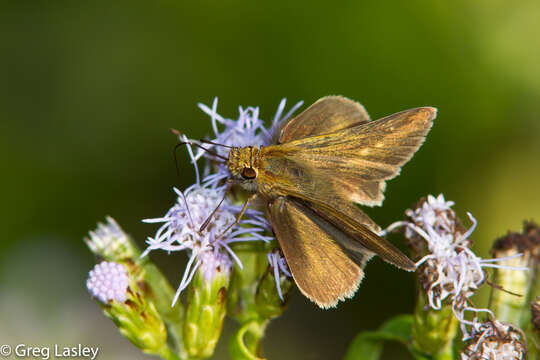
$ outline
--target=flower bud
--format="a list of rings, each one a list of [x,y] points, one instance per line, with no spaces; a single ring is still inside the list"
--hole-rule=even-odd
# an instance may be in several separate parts
[[[100,259],[117,262],[127,271],[131,282],[135,283],[140,295],[153,304],[167,325],[169,334],[174,339],[175,351],[179,353],[183,353],[181,338],[183,315],[183,308],[181,304],[171,307],[174,291],[167,280],[155,265],[147,257],[141,258],[141,253],[133,241],[111,217],[107,217],[105,224],[99,223],[97,229],[90,232],[88,237],[84,240],[92,252]],[[94,297],[100,298],[99,294],[94,293],[89,289]]]
[[[241,270],[235,266],[232,276],[231,285],[228,298],[228,314],[234,318],[242,324],[259,316],[255,302],[255,298],[260,280],[267,268],[268,264],[266,253],[263,244],[256,242],[251,242],[244,247],[246,251],[237,251],[237,254],[243,266]]]
[[[285,311],[289,294],[294,284],[286,262],[284,257],[280,250],[276,248],[271,252],[267,254],[268,262],[268,267],[261,279],[258,286],[255,300],[258,313],[262,318],[267,319],[279,316]]]
[[[89,232],[89,236],[84,239],[85,242],[90,249],[95,255],[104,260],[109,261],[121,262],[127,259],[135,259],[140,256],[140,252],[130,237],[126,234],[112,217],[106,217],[106,223],[98,223],[97,229]]]
[[[111,262],[101,262],[90,271],[87,286],[89,291],[98,301],[106,316],[110,318],[118,328],[120,332],[136,346],[146,353],[163,356],[170,353],[167,343],[167,334],[165,326],[153,303],[146,300],[134,279],[130,277],[126,268],[122,264]]]
[[[504,267],[496,268],[495,271],[494,282],[502,289],[492,289],[491,304],[491,308],[498,320],[507,322],[511,322],[519,327],[523,327],[528,323],[530,316],[528,304],[532,301],[532,293],[533,283],[535,279],[535,270],[538,264],[540,257],[540,239],[538,227],[531,223],[525,223],[523,233],[511,233],[499,239],[495,242],[491,251],[494,258],[507,258],[505,264],[508,268]],[[510,267],[519,268],[527,268],[531,271],[513,271]]]
[[[186,350],[190,357],[197,358],[209,358],[213,353],[221,332],[223,323],[226,313],[227,292],[229,285],[232,268],[232,262],[226,254],[210,252],[205,252],[200,256],[201,264],[195,274],[188,291],[183,337]]]

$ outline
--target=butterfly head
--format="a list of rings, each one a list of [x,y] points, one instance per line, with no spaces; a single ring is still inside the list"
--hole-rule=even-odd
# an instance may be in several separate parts
[[[230,150],[227,162],[227,164],[231,177],[231,181],[238,183],[247,190],[256,191],[257,188],[256,181],[258,174],[258,170],[256,163],[258,158],[259,148],[251,146],[246,147],[235,147]]]

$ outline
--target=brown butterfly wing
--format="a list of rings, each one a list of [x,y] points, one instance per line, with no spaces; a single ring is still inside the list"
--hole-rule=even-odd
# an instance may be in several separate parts
[[[327,134],[307,137],[274,146],[264,148],[264,155],[268,161],[287,161],[311,176],[308,180],[311,185],[295,189],[305,193],[300,198],[310,198],[323,188],[329,188],[332,196],[366,205],[378,205],[382,204],[385,181],[398,175],[401,167],[407,162],[422,144],[436,114],[436,108],[423,107],[408,110],[374,121],[367,122]]]
[[[360,223],[357,219],[353,218],[347,213],[341,212],[325,204],[306,203],[315,213],[343,231],[347,236],[335,239],[351,255],[364,252],[366,249],[379,256],[385,261],[392,264],[401,269],[411,271],[415,270],[416,266],[411,260],[392,244],[372,231],[365,223]]]
[[[298,164],[289,160],[284,156],[267,157],[259,171],[259,192],[268,199],[275,197],[294,198],[294,201],[312,209],[311,211],[335,226],[348,236],[335,238],[344,248],[348,249],[350,255],[354,255],[356,246],[359,246],[358,250],[367,249],[380,256],[385,261],[403,269],[414,270],[414,265],[409,259],[390,243],[376,234],[381,229],[367,215],[351,202],[337,195],[332,187],[327,185],[331,183],[318,175],[316,171],[310,171],[308,166]]]
[[[341,96],[329,96],[321,98],[296,117],[285,123],[281,129],[278,142],[283,143],[315,135],[327,134],[339,130],[355,125],[366,122],[370,120],[369,116],[364,107],[360,104],[354,101]]]
[[[363,268],[373,254],[367,250],[357,251],[351,257],[339,243],[347,243],[351,241],[345,233],[331,223],[320,216],[307,206],[293,198],[279,197],[270,202],[267,209],[268,216],[297,286],[303,294],[322,308],[334,307],[339,300],[351,297],[356,291],[364,275]]]

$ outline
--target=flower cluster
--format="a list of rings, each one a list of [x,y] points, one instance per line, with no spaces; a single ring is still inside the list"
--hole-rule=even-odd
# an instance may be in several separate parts
[[[185,271],[172,304],[177,301],[180,294],[189,284],[200,267],[203,271],[207,279],[211,280],[216,270],[230,272],[234,261],[241,270],[243,264],[230,246],[234,242],[257,241],[269,242],[275,239],[268,235],[271,231],[271,226],[260,211],[248,207],[243,218],[236,220],[241,210],[241,205],[231,203],[227,195],[228,190],[223,181],[229,176],[228,171],[223,163],[205,167],[205,177],[200,177],[197,162],[201,157],[206,157],[207,153],[200,149],[195,154],[188,143],[188,151],[196,173],[196,184],[189,187],[183,192],[175,188],[178,200],[163,217],[143,220],[148,223],[163,223],[154,236],[147,239],[148,246],[142,256],[147,255],[151,250],[160,249],[168,252],[187,250],[190,255]],[[217,97],[211,108],[199,103],[200,108],[210,116],[215,137],[210,141],[227,146],[259,146],[269,144],[274,130],[280,122],[287,120],[302,103],[298,103],[287,113],[283,115],[286,101],[282,99],[270,129],[265,128],[259,116],[259,109],[255,107],[239,108],[240,114],[237,120],[223,118],[217,111]],[[283,257],[279,261],[273,255],[269,255],[269,264],[280,264],[275,268],[290,277]],[[225,157],[227,148],[218,146],[212,149],[219,155]],[[194,142],[181,135],[180,140],[187,143]],[[281,299],[282,297],[278,275],[276,282]],[[213,160],[210,155],[207,160]]]
[[[274,138],[274,134],[282,123],[288,120],[291,116],[303,103],[302,101],[295,104],[288,112],[284,114],[286,103],[286,99],[282,99],[275,114],[270,127],[266,128],[263,121],[259,116],[260,111],[258,107],[239,107],[239,115],[237,119],[231,119],[225,118],[217,113],[218,98],[215,98],[211,108],[201,103],[198,104],[201,110],[210,116],[214,135],[209,140],[214,143],[223,146],[215,146],[212,150],[216,152],[219,156],[227,157],[229,147],[262,146],[270,145]],[[229,176],[228,171],[222,162],[217,165],[215,173],[209,174],[204,178],[204,183],[212,187],[218,186],[221,182]],[[206,157],[211,160],[212,156],[200,148],[194,158],[197,160],[202,157]],[[205,172],[210,173],[210,167],[206,167]]]
[[[240,220],[236,227],[236,217],[240,210],[239,206],[232,205],[227,198],[224,199],[223,189],[214,189],[195,184],[182,192],[175,188],[174,190],[178,196],[177,201],[163,217],[143,220],[148,223],[163,223],[154,237],[148,237],[147,242],[148,246],[142,256],[147,255],[151,250],[160,249],[168,252],[186,250],[190,252],[190,257],[173,303],[177,301],[179,295],[189,284],[198,268],[202,266],[208,279],[213,278],[213,272],[218,268],[229,273],[232,266],[229,257],[235,261],[241,269],[242,264],[229,245],[234,242],[261,240],[267,242],[273,239],[263,234],[267,227],[259,213],[254,210],[248,212],[249,220]],[[200,229],[206,223],[206,228]]]
[[[455,203],[452,201],[446,201],[443,194],[440,194],[437,198],[432,195],[428,195],[427,199],[422,199],[415,209],[407,209],[405,213],[413,223],[421,228],[434,230],[437,233],[443,235],[457,232],[456,231],[456,217],[451,208]],[[409,227],[405,228],[405,234],[407,238],[411,238],[416,234],[414,230]]]
[[[452,209],[454,202],[446,201],[442,193],[438,197],[430,195],[426,199],[422,199],[415,209],[410,209],[405,212],[407,219],[393,224],[385,231],[389,232],[396,228],[405,226],[405,236],[409,239],[411,247],[415,250],[426,249],[427,254],[420,258],[416,263],[419,273],[420,282],[426,293],[429,305],[432,309],[439,310],[443,304],[450,303],[455,314],[461,324],[463,334],[466,339],[470,336],[465,325],[476,326],[476,323],[465,319],[465,312],[470,311],[474,313],[485,312],[492,316],[491,310],[479,309],[470,306],[470,298],[474,293],[484,282],[486,277],[484,268],[503,268],[517,270],[527,270],[523,268],[518,268],[501,265],[495,263],[511,259],[521,254],[505,258],[489,259],[483,259],[476,255],[470,248],[472,244],[470,237],[477,225],[476,219],[471,214],[467,213],[473,225],[466,231]]]
[[[511,324],[503,323],[497,320],[492,321],[490,320],[483,323],[474,323],[472,330],[471,336],[467,342],[464,350],[461,355],[461,360],[503,359],[526,359],[527,349],[524,342],[525,336],[521,330]]]
[[[86,284],[87,288],[91,295],[100,301],[105,304],[111,301],[115,301],[122,302],[126,299],[126,295],[129,282],[127,271],[125,267],[119,263],[103,261],[95,266],[89,273],[89,277]]]
[[[110,217],[106,217],[106,223],[99,223],[97,229],[89,232],[89,236],[83,239],[92,252],[101,258],[110,261],[116,261],[121,259],[134,257],[138,251],[129,240],[127,236],[114,219]]]

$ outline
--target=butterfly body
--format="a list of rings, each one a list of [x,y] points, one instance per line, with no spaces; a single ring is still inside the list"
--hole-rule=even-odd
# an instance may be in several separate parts
[[[281,127],[275,137],[275,144],[263,147],[231,148],[227,163],[232,180],[264,200],[266,204],[266,212],[299,290],[319,306],[327,308],[354,294],[364,275],[363,268],[368,260],[375,254],[395,266],[410,271],[414,270],[414,263],[391,244],[377,235],[381,228],[353,203],[371,206],[382,204],[385,181],[398,175],[402,165],[409,160],[422,143],[431,126],[437,110],[427,107],[408,110],[372,122],[361,105],[345,98],[334,96],[322,98],[302,113]]]

